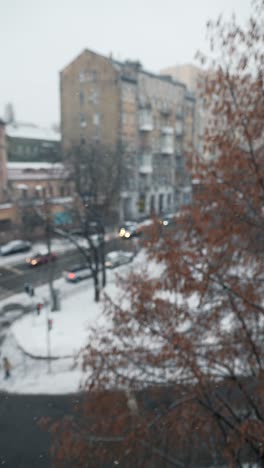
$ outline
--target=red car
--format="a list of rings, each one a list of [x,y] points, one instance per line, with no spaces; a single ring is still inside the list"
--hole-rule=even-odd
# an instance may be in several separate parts
[[[26,259],[26,262],[28,265],[33,267],[49,263],[49,262],[54,261],[57,259],[57,255],[53,252],[49,253],[48,252],[44,253],[39,253],[33,254],[35,255],[31,257]]]

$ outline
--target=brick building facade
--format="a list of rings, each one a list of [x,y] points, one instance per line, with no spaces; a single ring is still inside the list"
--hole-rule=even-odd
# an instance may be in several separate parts
[[[195,99],[187,90],[186,85],[169,77],[155,74],[145,71],[139,62],[126,61],[120,62],[85,49],[79,56],[63,69],[60,75],[62,145],[64,152],[75,145],[88,145],[97,141],[114,149],[120,141],[124,149],[122,157],[124,170],[122,185],[120,189],[120,218],[135,218],[148,215],[152,212],[160,213],[173,212],[183,203],[189,203],[191,195],[191,186],[185,162],[187,152],[191,153],[194,133],[194,119]]]

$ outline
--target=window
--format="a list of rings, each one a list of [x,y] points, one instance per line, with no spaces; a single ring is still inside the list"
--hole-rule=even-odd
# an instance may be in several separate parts
[[[127,116],[126,113],[123,113],[122,116],[122,123],[125,124],[126,124],[127,120]]]
[[[79,80],[80,82],[84,82],[85,80],[85,74],[82,70],[79,74]]]
[[[17,153],[21,155],[22,153],[23,155],[23,146],[21,145],[17,145]]]
[[[51,185],[49,188],[49,193],[52,198],[53,195],[53,188]]]
[[[80,126],[82,127],[86,127],[87,125],[87,123],[84,115],[82,113],[80,116]]]
[[[100,125],[100,115],[97,113],[93,115],[93,124],[97,126]]]
[[[81,90],[79,94],[80,104],[81,105],[85,104],[84,103],[84,92]]]
[[[98,96],[99,94],[97,89],[93,89],[92,91],[91,98],[90,98],[93,103],[94,104],[98,104]]]
[[[60,196],[63,197],[64,197],[65,193],[64,188],[64,186],[61,186],[60,189]]]

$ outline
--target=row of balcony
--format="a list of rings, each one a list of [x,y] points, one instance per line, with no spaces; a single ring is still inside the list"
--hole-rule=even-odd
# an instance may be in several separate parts
[[[152,154],[146,152],[141,155],[140,158],[139,172],[143,175],[152,174],[153,170],[152,161]],[[180,172],[184,170],[184,161],[182,157],[177,157],[176,160],[176,166],[178,171]],[[174,149],[168,146],[163,148],[163,154],[172,154]]]
[[[139,116],[139,130],[143,132],[149,132],[153,130],[153,120],[151,112],[145,109],[140,111]],[[171,134],[171,136],[175,132],[177,136],[181,136],[183,133],[183,124],[182,120],[177,120],[176,123],[175,128],[171,126],[163,126],[161,129],[161,133],[164,134]]]

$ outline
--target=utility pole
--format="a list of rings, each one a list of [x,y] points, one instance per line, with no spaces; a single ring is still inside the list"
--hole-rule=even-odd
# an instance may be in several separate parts
[[[50,374],[52,370],[51,367],[51,347],[50,338],[50,334],[52,323],[50,318],[49,317],[49,307],[47,304],[46,309],[46,335],[47,353],[48,372]]]
[[[49,272],[48,276],[48,280],[50,295],[50,302],[49,307],[47,304],[46,311],[46,335],[47,351],[48,369],[48,373],[51,373],[52,369],[51,368],[51,349],[50,334],[52,323],[51,319],[49,317],[49,309],[52,313],[54,304],[55,296],[55,292],[53,286],[53,262],[49,262],[48,268]],[[45,197],[44,201],[45,207],[46,236],[48,255],[51,256],[51,214],[50,205]]]

